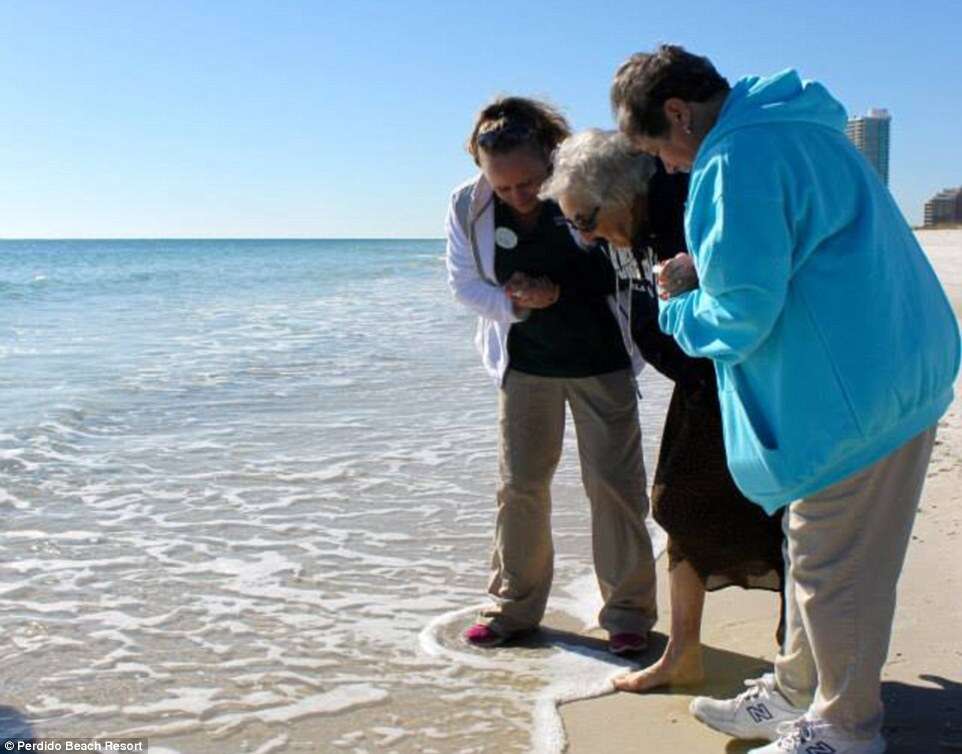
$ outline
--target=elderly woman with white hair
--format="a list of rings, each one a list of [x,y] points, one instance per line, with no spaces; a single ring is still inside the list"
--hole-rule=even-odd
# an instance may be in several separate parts
[[[676,383],[666,419],[651,497],[655,520],[668,532],[671,621],[669,641],[662,656],[653,665],[617,678],[614,685],[622,690],[639,692],[660,686],[697,684],[704,679],[700,635],[705,593],[732,585],[781,591],[784,571],[780,517],[771,518],[739,492],[727,468],[714,372],[711,360],[686,356],[672,338],[658,329],[658,294],[655,283],[655,267],[685,249],[683,221],[687,175],[668,175],[654,158],[633,153],[628,140],[616,133],[590,129],[564,140],[554,155],[553,172],[540,194],[557,202],[571,225],[586,242],[603,242],[621,277],[623,306],[631,309],[632,334],[645,360]],[[697,281],[666,281],[670,293]]]

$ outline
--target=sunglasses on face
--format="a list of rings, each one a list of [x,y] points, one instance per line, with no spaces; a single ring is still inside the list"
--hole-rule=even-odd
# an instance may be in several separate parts
[[[478,146],[487,150],[514,146],[530,141],[534,133],[533,129],[526,125],[509,122],[478,134],[477,139]]]
[[[581,233],[591,233],[597,228],[598,222],[597,218],[601,208],[599,204],[587,215],[577,214],[571,219],[565,217],[566,224],[573,229]]]

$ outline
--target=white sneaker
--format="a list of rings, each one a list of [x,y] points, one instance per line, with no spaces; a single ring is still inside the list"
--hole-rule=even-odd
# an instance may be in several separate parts
[[[748,754],[883,754],[886,749],[886,743],[881,734],[869,741],[852,739],[838,731],[833,725],[825,722],[811,720],[804,717],[791,723],[783,723],[779,728],[780,737],[774,742],[762,747],[749,750]]]
[[[803,716],[807,710],[795,707],[775,688],[774,674],[768,673],[759,678],[744,681],[749,689],[730,700],[718,700],[706,697],[695,697],[690,704],[690,712],[697,719],[711,728],[739,739],[762,739],[774,741],[779,737],[778,728],[780,724],[793,722]]]

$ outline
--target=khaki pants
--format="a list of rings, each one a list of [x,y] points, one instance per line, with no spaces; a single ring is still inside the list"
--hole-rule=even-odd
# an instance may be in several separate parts
[[[855,738],[871,739],[879,732],[884,712],[880,696],[880,676],[888,651],[896,599],[896,591],[935,438],[934,426],[871,466],[813,496],[790,504],[783,521],[787,553],[786,606],[787,634],[784,648],[775,660],[776,686],[797,707],[809,708],[811,715],[835,724]]]
[[[550,524],[551,507],[550,484],[561,455],[565,421],[565,402],[569,405],[575,423],[583,484],[591,505],[594,564],[604,603],[598,623],[611,633],[628,632],[645,633],[656,623],[656,580],[652,545],[644,522],[649,509],[634,382],[628,369],[589,378],[549,378],[511,371],[500,394],[499,411],[500,440],[499,461],[501,480],[497,496],[498,509],[489,591],[496,603],[480,617],[497,631],[508,633],[536,627],[543,617],[552,581],[554,552]]]

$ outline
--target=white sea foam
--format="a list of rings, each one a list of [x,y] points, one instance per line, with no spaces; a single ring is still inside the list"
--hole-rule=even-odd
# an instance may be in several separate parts
[[[277,751],[315,740],[337,742],[360,730],[362,742],[347,748],[494,752],[527,751],[524,731],[543,741],[557,739],[557,703],[596,690],[618,663],[560,637],[521,656],[473,652],[457,636],[483,594],[493,523],[496,472],[496,396],[472,348],[473,318],[451,303],[430,244],[414,257],[352,247],[350,262],[320,249],[173,246],[121,246],[115,263],[110,250],[72,249],[58,261],[56,278],[0,308],[0,353],[4,354],[5,413],[0,430],[0,505],[6,520],[0,539],[0,654],[5,662],[6,698],[43,735],[149,735],[153,750],[218,751]],[[558,564],[552,609],[590,627],[597,613],[597,586],[589,571],[590,532],[572,432],[553,488]],[[666,388],[646,382],[643,408],[647,458],[652,459]],[[35,271],[18,269],[17,257],[5,268],[22,289]]]
[[[516,651],[502,649],[491,651],[471,649],[458,639],[456,629],[465,625],[484,605],[478,605],[450,611],[431,620],[419,634],[419,647],[429,656],[442,658],[452,664],[485,671],[497,671],[540,678],[544,685],[533,697],[533,719],[530,731],[530,750],[539,754],[559,754],[566,749],[567,740],[559,710],[562,704],[614,693],[611,678],[631,666],[630,661],[616,657],[604,650],[594,649],[559,638],[552,638],[551,644],[556,651],[548,656],[533,660],[520,657]],[[589,571],[571,580],[565,590],[567,596],[551,598],[548,610],[565,613],[581,622],[583,631],[595,628],[601,603],[594,574]]]

